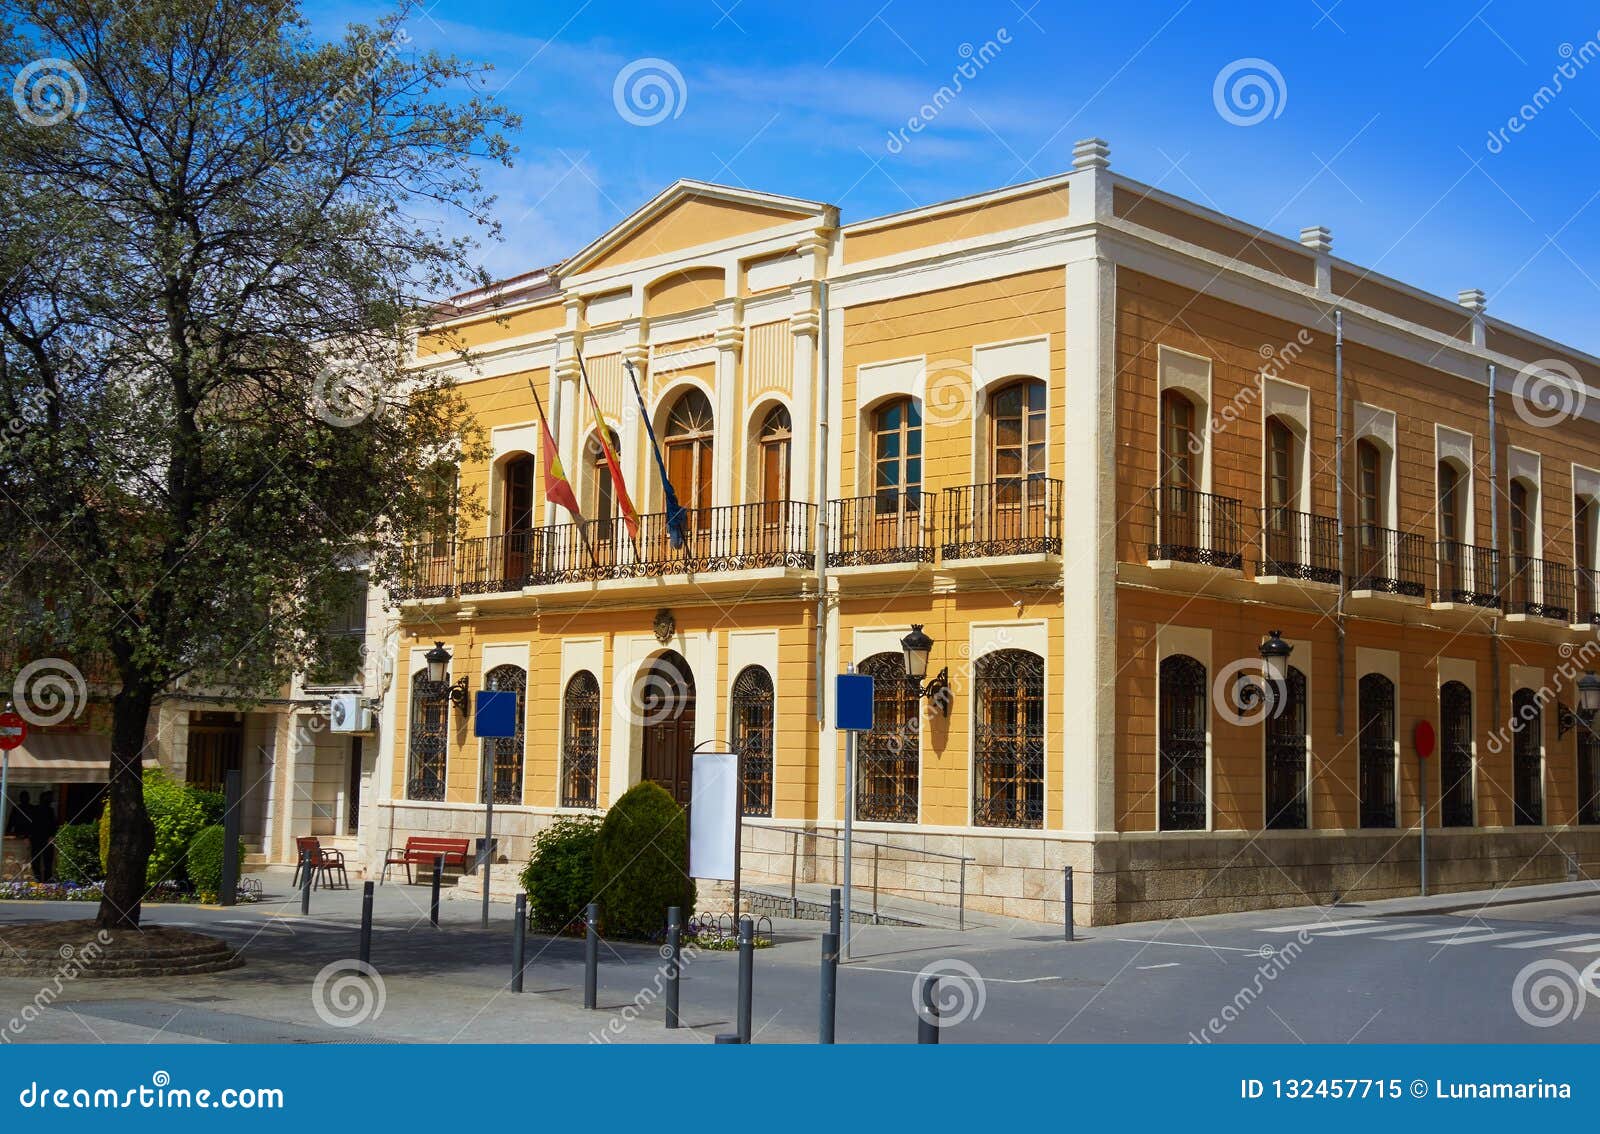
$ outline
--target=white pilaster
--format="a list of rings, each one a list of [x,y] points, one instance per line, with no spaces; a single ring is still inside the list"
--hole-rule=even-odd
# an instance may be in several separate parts
[[[713,502],[715,506],[726,506],[735,503],[735,455],[743,446],[738,417],[738,386],[740,378],[739,364],[744,338],[742,326],[725,324],[716,331],[715,396],[716,409],[713,481]],[[730,302],[730,310],[734,318],[738,317],[737,311]]]

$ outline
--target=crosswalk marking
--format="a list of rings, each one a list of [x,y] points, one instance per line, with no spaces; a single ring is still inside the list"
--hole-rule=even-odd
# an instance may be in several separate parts
[[[1554,937],[1544,937],[1529,941],[1522,941],[1496,946],[1505,949],[1527,949],[1549,947],[1580,942],[1595,942],[1600,941],[1600,934],[1588,933]]]
[[[1430,929],[1413,932],[1397,934],[1380,938],[1380,940],[1409,940],[1442,936],[1458,937],[1466,941],[1479,940],[1487,931],[1487,927],[1458,926],[1437,926]]]
[[[1420,926],[1425,923],[1411,922],[1400,922],[1389,924],[1379,924],[1324,931],[1307,931],[1318,937],[1340,937],[1379,933],[1391,930],[1411,929]]]
[[[1524,930],[1520,931],[1503,931],[1474,936],[1451,938],[1438,943],[1442,945],[1450,945],[1473,944],[1506,940],[1534,935],[1540,932],[1536,930]]]
[[[1344,919],[1342,920],[1326,920],[1300,925],[1264,928],[1261,932],[1274,933],[1291,933],[1335,928],[1340,927],[1372,924],[1374,919]]]
[[[1583,954],[1595,953],[1600,952],[1600,944],[1592,944],[1588,945],[1581,945],[1561,949],[1560,951]]]

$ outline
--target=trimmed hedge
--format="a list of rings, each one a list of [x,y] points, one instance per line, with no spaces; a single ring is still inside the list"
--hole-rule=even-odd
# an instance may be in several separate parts
[[[688,828],[684,812],[663,787],[647,780],[630,789],[611,807],[601,826],[595,853],[595,888],[601,907],[604,929],[608,936],[647,939],[659,937],[665,930],[668,907],[680,906],[686,918],[695,910],[696,886],[688,874]]]
[[[162,881],[182,882],[186,880],[185,855],[189,844],[206,823],[206,811],[196,792],[174,780],[160,767],[145,769],[143,780],[144,801],[155,831],[155,844],[147,867],[146,884],[151,887]],[[99,845],[102,867],[109,856],[110,820],[108,800],[99,820]]]
[[[80,883],[98,882],[104,878],[104,871],[101,865],[99,849],[99,833],[97,824],[91,822],[64,826],[59,829],[54,837],[56,852],[56,876],[58,881]]]
[[[213,898],[220,893],[223,870],[223,862],[226,843],[224,826],[217,824],[201,829],[188,846],[186,860],[188,876],[198,892],[205,898]],[[244,842],[240,840],[238,846],[238,861],[242,865],[245,853]]]
[[[595,818],[562,818],[535,836],[530,860],[521,875],[521,885],[528,895],[530,919],[535,927],[545,932],[562,933],[581,920],[585,905],[595,899],[594,871],[595,851],[602,824]]]

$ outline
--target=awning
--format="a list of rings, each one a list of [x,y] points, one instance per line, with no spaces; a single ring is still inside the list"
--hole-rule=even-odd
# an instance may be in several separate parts
[[[12,784],[101,783],[107,781],[110,757],[110,736],[93,733],[32,733],[22,746],[10,752],[8,782]],[[153,756],[145,762],[152,765],[156,762]]]

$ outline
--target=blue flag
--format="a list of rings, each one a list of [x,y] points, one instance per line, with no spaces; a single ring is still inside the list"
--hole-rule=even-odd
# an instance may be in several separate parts
[[[631,361],[623,359],[630,378],[647,432],[663,486],[666,521],[671,547],[676,550],[684,547],[687,537],[688,511],[680,503],[669,477],[662,453],[651,423],[649,413],[642,396]]]

